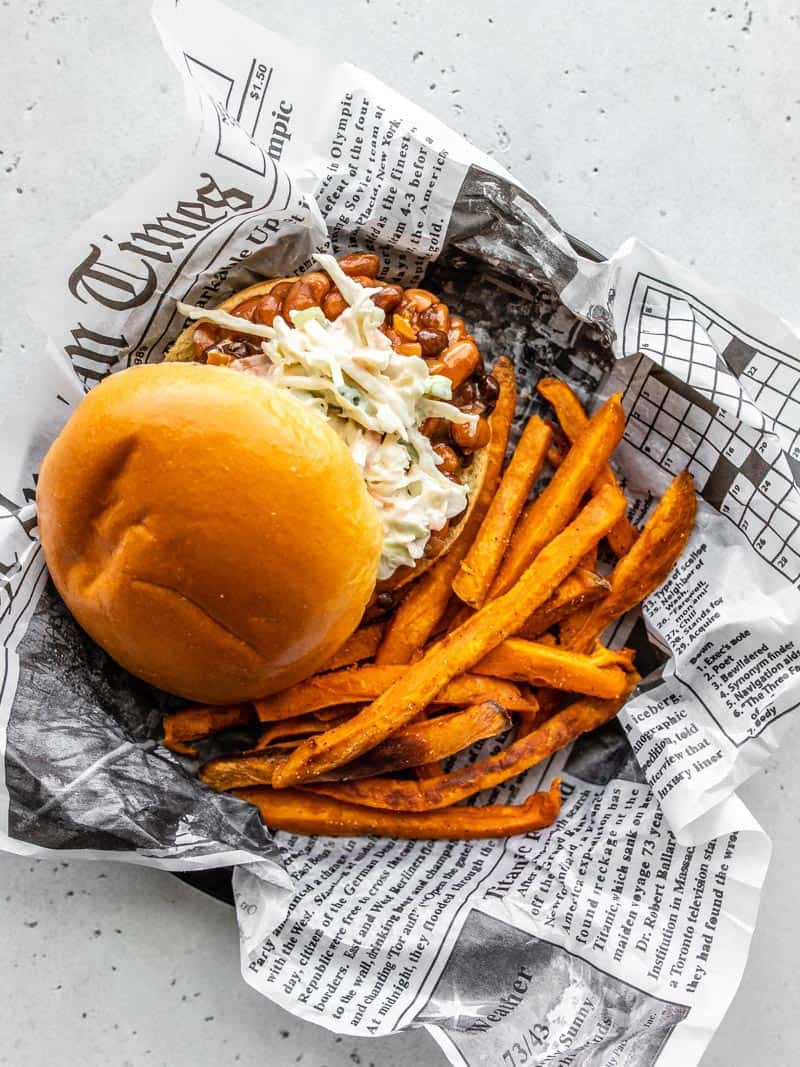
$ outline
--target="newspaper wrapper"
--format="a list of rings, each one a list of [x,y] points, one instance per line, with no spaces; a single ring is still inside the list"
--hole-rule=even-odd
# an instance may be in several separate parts
[[[186,89],[186,136],[158,170],[85,225],[67,245],[59,269],[37,292],[37,312],[51,339],[50,351],[25,373],[4,363],[1,404],[15,429],[0,451],[0,745],[0,830],[5,849],[34,855],[53,850],[185,870],[234,864],[243,976],[253,987],[300,1016],[346,1034],[379,1035],[424,1025],[453,1064],[688,1065],[696,1063],[737,987],[745,962],[771,846],[735,791],[778,747],[800,702],[800,503],[800,335],[742,296],[714,289],[685,269],[631,239],[606,263],[582,256],[544,208],[493,161],[364,71],[308,51],[206,0],[184,5],[158,0],[155,21]],[[636,523],[643,521],[673,475],[688,466],[700,492],[697,528],[671,577],[607,638],[636,648],[644,680],[618,719],[524,777],[492,791],[491,802],[515,802],[561,773],[566,800],[551,830],[501,841],[414,842],[270,835],[251,807],[199,785],[191,764],[158,743],[160,716],[175,701],[126,675],[77,628],[50,585],[36,536],[35,479],[41,456],[87,388],[132,363],[157,362],[182,326],[175,299],[211,306],[252,280],[304,270],[315,249],[379,251],[385,275],[406,284],[423,280],[464,316],[488,360],[511,354],[523,385],[520,421],[538,405],[533,385],[543,373],[569,378],[589,406],[620,390],[629,421],[616,461]]]

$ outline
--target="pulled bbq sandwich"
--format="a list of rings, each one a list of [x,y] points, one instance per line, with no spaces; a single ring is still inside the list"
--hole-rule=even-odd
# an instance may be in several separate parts
[[[213,310],[178,305],[190,321],[161,365],[136,367],[109,377],[83,400],[44,459],[37,491],[41,539],[54,583],[81,626],[124,667],[153,684],[194,701],[221,703],[245,701],[283,689],[318,669],[350,635],[371,605],[420,574],[455,541],[481,482],[496,387],[463,323],[430,292],[379,283],[377,255],[359,254],[341,260],[319,255],[319,272],[252,285]]]

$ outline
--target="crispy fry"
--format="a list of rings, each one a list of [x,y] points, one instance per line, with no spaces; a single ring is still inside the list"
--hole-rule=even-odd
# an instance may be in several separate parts
[[[580,402],[568,384],[564,380],[550,378],[540,380],[537,386],[539,393],[552,405],[563,431],[571,443],[575,442],[585,428],[589,421]],[[626,514],[609,534],[607,540],[615,555],[622,556],[631,548],[639,533],[629,520]],[[595,492],[604,485],[617,485],[617,479],[608,463],[599,473],[592,484],[592,491]]]
[[[422,764],[415,768],[415,772],[418,778],[426,778],[438,776],[442,773],[442,762],[439,760]]]
[[[344,668],[374,657],[381,642],[385,625],[382,620],[361,627],[355,631],[339,649],[319,670],[326,671]]]
[[[286,690],[254,703],[260,721],[269,722],[305,715],[333,705],[343,705],[375,699],[395,684],[401,681],[410,667],[401,665],[391,666],[361,665],[363,666],[311,677]],[[535,710],[535,700],[521,693],[515,684],[495,678],[488,682],[486,676],[464,674],[449,681],[436,696],[436,704],[465,706],[493,699],[509,710]]]
[[[509,638],[483,658],[472,670],[477,673],[505,678],[606,699],[614,699],[624,692],[627,682],[626,671],[631,670],[630,657],[624,653],[612,653],[605,649],[597,656],[582,655],[562,648],[516,638]]]
[[[357,712],[361,710],[366,705],[352,704],[340,704],[318,709],[313,713],[314,717],[324,723],[335,723],[350,717]]]
[[[289,750],[274,750],[244,753],[222,756],[208,761],[199,770],[198,777],[207,785],[218,791],[225,791],[238,787],[250,785],[260,785],[271,782],[275,768],[285,761]]]
[[[356,761],[330,772],[331,780],[347,781],[414,767],[441,760],[465,749],[477,742],[504,732],[511,726],[511,720],[506,710],[492,700],[406,726]]]
[[[649,519],[635,544],[627,554],[619,560],[610,577],[610,591],[606,598],[587,609],[581,624],[570,636],[570,647],[580,652],[591,649],[596,639],[612,621],[642,601],[664,582],[684,548],[694,524],[696,508],[696,499],[693,479],[686,470],[674,479]]]
[[[517,635],[534,640],[564,618],[581,608],[599,599],[606,594],[610,587],[607,580],[594,572],[578,567],[561,585],[547,601],[529,617],[520,629]]]
[[[262,731],[253,749],[258,750],[264,749],[272,745],[276,741],[291,737],[307,736],[320,732],[325,729],[325,724],[314,715],[304,715],[272,723]]]
[[[418,781],[383,778],[372,778],[346,784],[314,783],[313,790],[347,802],[400,811],[426,811],[438,808],[446,808],[484,789],[490,789],[526,771],[576,739],[606,722],[615,716],[640,678],[633,673],[628,679],[625,693],[615,700],[603,700],[587,697],[577,700],[498,753],[483,760],[435,778]]]
[[[331,772],[330,780],[351,780],[409,768],[432,761],[437,761],[467,748],[478,741],[504,732],[510,725],[510,716],[501,706],[493,702],[485,702],[465,709],[407,726],[357,761]],[[270,785],[275,768],[287,753],[286,745],[273,747],[268,753],[257,751],[219,757],[208,761],[200,771],[200,780],[219,790],[256,785]]]
[[[463,807],[420,814],[396,813],[361,807],[300,790],[276,790],[266,787],[236,790],[234,795],[257,806],[268,828],[300,834],[340,836],[379,835],[401,839],[465,839],[506,837],[528,833],[551,825],[556,819],[560,810],[560,779],[555,779],[548,791],[533,794],[522,805],[502,806]]]
[[[211,705],[199,705],[189,707],[165,716],[163,720],[164,737],[163,744],[172,751],[192,756],[197,755],[197,749],[185,742],[202,740],[221,730],[247,725],[257,719],[251,706],[247,705],[215,706]]]
[[[530,490],[541,472],[553,433],[543,420],[534,415],[528,421],[475,538],[466,555],[452,584],[453,590],[462,601],[474,608],[479,608],[484,602],[508,544],[512,531]]]
[[[436,698],[452,679],[467,670],[518,629],[524,620],[552,594],[559,584],[575,567],[577,560],[604,536],[625,510],[625,500],[620,491],[607,486],[594,497],[569,526],[542,550],[511,591],[491,602],[440,641],[369,706],[352,719],[306,741],[297,748],[273,779],[275,785],[284,787],[304,782],[360,756],[412,719]]]
[[[604,467],[613,449],[621,438],[624,427],[624,415],[618,393],[607,400],[591,419],[542,493],[525,508],[512,537],[508,550],[490,591],[490,597],[494,598],[508,591],[539,553],[570,521],[580,506],[581,500],[599,471]],[[593,546],[587,545],[587,551]]]
[[[598,559],[598,546],[594,546],[581,560],[579,563],[580,568],[593,572],[596,570]]]
[[[560,443],[554,442],[549,446],[547,453],[547,461],[555,470],[560,466],[564,459],[566,454],[566,449],[563,448]]]
[[[499,384],[499,396],[490,420],[491,434],[485,476],[477,499],[457,540],[444,555],[413,583],[387,627],[384,638],[375,658],[377,664],[409,663],[436,630],[451,598],[453,580],[480,526],[497,488],[516,406],[516,389],[513,366],[508,359],[500,358],[491,372]]]

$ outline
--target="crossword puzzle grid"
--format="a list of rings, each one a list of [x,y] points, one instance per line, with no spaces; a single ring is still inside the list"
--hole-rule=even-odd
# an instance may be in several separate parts
[[[737,415],[756,425],[763,422],[762,413],[774,421],[776,431],[787,454],[800,465],[800,368],[788,354],[772,350],[771,354],[747,342],[714,320],[695,304],[652,285],[645,285],[642,300],[643,309],[638,321],[638,351],[651,352],[665,369],[726,408],[735,407]],[[742,388],[736,374],[743,376],[746,391]]]
[[[688,466],[703,496],[740,529],[761,557],[788,580],[800,584],[800,521],[792,514],[790,497],[797,492],[790,478],[771,466],[781,455],[774,441],[759,430],[742,424],[736,417],[699,397],[698,401],[689,398],[687,384],[654,366],[644,373],[641,364],[634,372],[622,398],[628,415],[625,439],[673,476]]]

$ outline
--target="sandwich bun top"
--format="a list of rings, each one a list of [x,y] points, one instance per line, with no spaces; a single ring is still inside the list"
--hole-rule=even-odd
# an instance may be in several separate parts
[[[288,686],[317,670],[355,629],[373,592],[382,542],[381,522],[356,464],[334,430],[290,394],[249,375],[200,364],[166,363],[132,368],[111,376],[85,396],[44,459],[37,490],[40,537],[51,575],[68,608],[90,636],[126,669],[156,686],[196,702],[223,703],[251,700]]]

